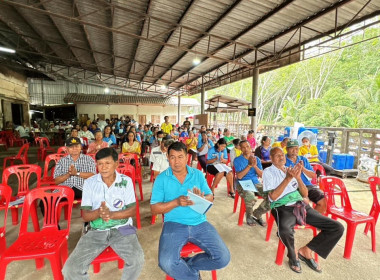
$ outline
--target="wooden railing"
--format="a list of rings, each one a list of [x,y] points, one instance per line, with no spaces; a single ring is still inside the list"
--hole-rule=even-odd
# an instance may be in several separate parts
[[[323,127],[307,127],[310,128],[314,128],[318,129],[318,141],[323,141],[327,146],[328,140],[328,131],[332,131],[336,132],[337,136],[335,143],[334,153],[345,153],[355,155],[355,161],[354,166],[357,167],[358,161],[361,157],[366,156],[371,158],[380,157],[380,129],[375,129],[357,128],[359,129],[349,128]],[[285,126],[273,125],[264,125],[259,127],[259,134],[264,135],[272,136],[276,138],[281,135],[284,135],[285,130]],[[229,128],[234,135],[241,135],[245,131],[250,130],[250,124],[229,124]]]

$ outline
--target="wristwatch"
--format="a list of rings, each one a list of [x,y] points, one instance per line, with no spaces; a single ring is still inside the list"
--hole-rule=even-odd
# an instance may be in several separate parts
[[[76,176],[80,176],[80,172],[78,172],[77,171]]]

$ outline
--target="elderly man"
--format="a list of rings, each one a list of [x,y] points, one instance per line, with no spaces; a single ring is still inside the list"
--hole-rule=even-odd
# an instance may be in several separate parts
[[[164,137],[163,140],[158,148],[160,148],[160,153],[158,153],[154,154],[154,161],[152,161],[153,164],[152,169],[154,172],[154,178],[155,178],[169,167],[169,164],[167,154],[168,147],[173,143],[174,143],[174,140],[167,138],[169,137]]]
[[[264,226],[267,224],[262,220],[262,215],[270,210],[269,200],[268,202],[267,194],[263,193],[263,187],[259,180],[259,177],[262,177],[262,167],[260,159],[253,154],[250,143],[246,140],[240,142],[240,146],[242,153],[239,157],[235,158],[234,165],[237,177],[240,180],[251,180],[255,186],[259,193],[264,199],[257,209],[253,212],[253,208],[257,200],[255,192],[248,190],[244,190],[240,184],[237,184],[237,190],[239,194],[244,200],[246,207],[246,221],[249,226],[254,226],[257,224]]]
[[[327,257],[339,240],[344,232],[344,228],[340,223],[322,215],[308,205],[308,190],[301,178],[303,167],[303,161],[298,162],[294,167],[285,167],[286,159],[284,153],[281,148],[276,147],[270,150],[270,157],[273,165],[263,170],[263,183],[264,191],[269,192],[268,196],[271,203],[272,214],[278,226],[278,235],[280,239],[288,249],[289,265],[291,269],[297,273],[301,273],[302,269],[299,260],[303,261],[312,269],[318,272],[322,271],[320,267],[313,258],[313,251],[323,258]],[[319,234],[312,239],[308,244],[296,251],[294,245],[294,226],[297,224],[303,225],[308,224],[317,228],[320,230]]]
[[[174,142],[168,149],[169,163],[170,167],[156,178],[153,188],[151,200],[151,210],[153,215],[161,214],[165,214],[165,219],[159,244],[159,266],[166,273],[175,279],[188,280],[195,280],[200,278],[199,270],[213,270],[225,267],[230,262],[230,253],[223,241],[213,226],[207,222],[205,214],[201,214],[190,207],[193,203],[186,194],[190,191],[211,202],[213,201],[213,197],[202,172],[196,169],[187,166],[187,150],[185,144],[178,142]],[[185,259],[180,256],[181,248],[189,242],[193,243],[201,248],[204,252]]]
[[[293,167],[297,164],[302,161],[302,165],[301,178],[303,182],[306,186],[308,190],[308,197],[312,202],[316,204],[315,210],[316,210],[322,214],[324,214],[327,208],[326,200],[323,192],[319,188],[319,187],[312,184],[309,178],[315,178],[316,174],[313,169],[308,160],[308,159],[303,156],[298,156],[299,152],[299,144],[297,140],[288,140],[287,144],[286,167]]]
[[[82,147],[80,139],[76,137],[71,137],[66,140],[66,146],[68,150],[69,155],[61,159],[57,164],[54,171],[54,176],[55,184],[67,186],[71,187],[74,191],[76,199],[81,199],[84,181],[88,178],[96,174],[96,168],[94,160],[89,156],[82,154],[81,151]]]
[[[89,279],[87,272],[92,261],[109,246],[123,259],[125,263],[123,273],[121,279],[137,280],[144,262],[144,254],[136,235],[136,230],[133,226],[132,216],[135,216],[136,205],[134,189],[132,179],[117,172],[116,169],[118,165],[118,154],[113,148],[104,148],[97,153],[96,157],[99,173],[85,181],[83,188],[83,196],[81,206],[83,212],[82,217],[85,222],[90,222],[91,228],[86,234],[81,237],[74,250],[66,262],[62,272],[66,280],[74,280]]]

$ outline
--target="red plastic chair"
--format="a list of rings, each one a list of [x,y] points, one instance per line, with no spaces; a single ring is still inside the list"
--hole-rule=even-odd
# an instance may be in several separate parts
[[[188,257],[189,255],[196,254],[204,252],[201,248],[194,244],[189,242],[183,247],[180,253],[181,257]],[[212,270],[214,271],[211,271],[212,276],[212,280],[217,280],[217,277],[216,270]],[[166,276],[166,280],[174,280],[173,278],[168,275]]]
[[[12,194],[12,190],[8,185],[4,184],[0,184],[0,210],[4,210],[3,219],[3,223],[0,228],[0,254],[5,251],[6,247],[6,228],[7,220],[8,208],[10,200]]]
[[[57,152],[58,154],[63,153],[64,154],[68,154],[68,150],[66,146],[62,146],[58,148]]]
[[[246,207],[244,199],[241,199],[240,209],[239,214],[238,222],[238,226],[242,226],[243,224],[244,217],[246,212]],[[238,192],[236,190],[235,194],[234,205],[233,213],[236,213],[237,206],[240,196]],[[268,223],[269,217],[269,212],[266,213],[266,219]],[[262,199],[264,198],[260,196],[256,196],[257,198]]]
[[[21,160],[23,164],[28,164],[28,155],[27,155],[29,148],[29,143],[25,144],[20,148],[20,149],[17,155],[15,156],[6,157],[4,158],[3,169],[7,168],[6,167],[6,164],[9,159],[10,162],[10,166],[13,166],[15,160]]]
[[[371,228],[372,242],[372,251],[376,253],[376,240],[375,225],[375,221],[374,217],[361,212],[357,211],[352,208],[348,194],[344,182],[340,179],[335,177],[328,176],[321,178],[321,185],[323,185],[325,190],[325,194],[327,194],[327,213],[331,215],[333,219],[339,218],[343,220],[347,223],[347,227],[346,240],[344,254],[344,258],[350,259],[357,225],[363,223],[369,223]],[[338,188],[341,192],[344,203],[341,207],[337,207],[335,203],[335,189]]]
[[[21,165],[13,166],[4,169],[2,183],[4,184],[8,184],[9,178],[12,175],[16,175],[18,182],[18,191],[15,197],[11,196],[11,201],[14,201],[28,194],[29,190],[30,178],[32,174],[36,174],[37,179],[36,186],[38,188],[40,187],[41,175],[41,167],[37,165],[29,164],[25,165]],[[18,209],[23,207],[23,203],[18,205],[10,206],[12,217],[12,224],[17,226],[18,222]],[[33,216],[33,223],[36,230],[39,228],[37,216]]]
[[[215,177],[215,176],[211,174],[208,172],[206,172],[206,180],[209,187],[211,189],[212,184]],[[229,184],[227,180],[227,196],[229,195],[228,190]],[[217,186],[216,184],[215,189],[218,188],[218,184]]]
[[[55,153],[55,149],[51,147],[50,146],[49,141],[47,137],[40,137],[39,140],[39,147],[37,156],[42,160],[45,160],[45,158],[48,152],[50,152]]]
[[[20,229],[19,237],[3,254],[0,260],[0,279],[5,279],[7,265],[12,261],[34,259],[36,260],[36,268],[41,269],[44,265],[43,258],[49,258],[55,280],[64,280],[61,271],[63,265],[67,259],[68,255],[68,239],[70,231],[71,212],[72,208],[70,206],[66,229],[58,229],[59,218],[58,213],[59,203],[64,199],[68,201],[71,206],[75,195],[71,188],[63,186],[52,186],[50,187],[36,188],[26,194]],[[33,218],[33,208],[35,212],[36,204],[39,199],[44,204],[45,214],[41,231],[28,232],[28,221],[30,214]]]
[[[369,213],[370,216],[374,217],[375,222],[375,226],[376,225],[380,212],[380,206],[377,195],[377,186],[380,186],[380,178],[378,177],[370,177],[369,180],[370,187],[373,197],[373,203],[371,209]],[[367,234],[369,229],[371,225],[371,223],[367,223],[365,227],[364,233]]]
[[[15,137],[17,136],[13,133],[11,133],[10,135],[9,133],[8,140],[9,142],[11,147],[14,147],[14,144],[18,144],[16,145],[21,146],[28,143],[28,141],[29,140],[18,137]]]
[[[0,146],[3,146],[6,152],[8,149],[8,145],[6,136],[6,132],[4,131],[0,131]]]
[[[47,156],[45,160],[44,167],[43,177],[41,180],[41,185],[55,185],[55,182],[53,177],[54,173],[55,167],[59,160],[66,156],[66,154],[60,154],[56,153],[58,154],[51,154]],[[54,161],[55,164],[54,165],[50,170],[50,176],[49,173],[49,165],[51,161]]]
[[[93,268],[94,274],[96,274],[100,272],[100,264],[105,262],[118,261],[118,267],[119,269],[123,269],[124,265],[124,261],[117,255],[111,247],[107,247],[103,252],[92,261]]]
[[[137,228],[140,229],[141,229],[141,222],[139,206],[139,202],[136,195],[135,176],[135,169],[132,165],[125,163],[124,164],[120,163],[116,171],[127,176],[131,178],[133,183],[135,195],[136,203],[136,220]]]
[[[326,176],[326,173],[324,168],[321,164],[317,163],[310,163],[313,168],[314,172],[320,171],[319,172],[321,177],[322,176]],[[312,179],[311,182],[314,185],[318,185],[319,183],[319,178],[316,177]]]
[[[286,246],[282,243],[281,239],[279,239],[278,246],[275,263],[280,266],[282,265]],[[271,231],[274,223],[274,219],[273,215],[270,215],[270,217],[268,221],[268,226],[267,230],[266,241],[270,240]],[[299,225],[295,225],[294,230],[303,229],[311,229],[313,232],[313,236],[317,236],[317,229],[314,227],[310,225],[301,226]],[[318,261],[318,255],[316,252],[314,258],[317,263]]]
[[[134,159],[135,163],[135,179],[138,183],[139,184],[140,200],[143,201],[142,181],[142,174],[141,165],[139,161],[139,158],[137,154],[129,153],[120,153],[119,156],[119,160],[125,163],[131,163],[131,159]]]

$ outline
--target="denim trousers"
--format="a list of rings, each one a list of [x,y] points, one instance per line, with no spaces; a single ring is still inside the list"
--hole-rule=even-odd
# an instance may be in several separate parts
[[[144,261],[144,255],[136,234],[127,235],[123,235],[116,229],[103,231],[91,230],[81,237],[74,250],[70,255],[62,270],[65,280],[80,280],[89,279],[89,276],[87,272],[92,261],[109,246],[123,259],[125,263],[121,279],[126,280],[133,280],[137,279],[142,269]]]
[[[200,270],[205,270],[210,271],[222,268],[228,265],[230,258],[230,252],[214,227],[209,222],[204,222],[198,225],[192,226],[185,225],[173,222],[164,222],[159,244],[159,266],[165,273],[175,279],[182,280],[198,280]],[[182,249],[189,241],[201,248],[204,252],[188,258],[181,258],[180,253]]]

